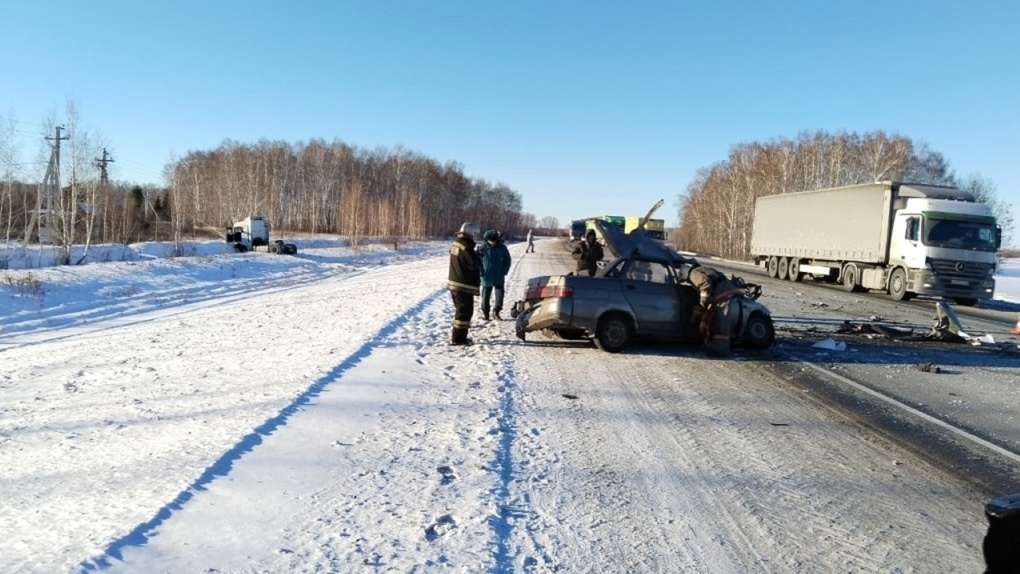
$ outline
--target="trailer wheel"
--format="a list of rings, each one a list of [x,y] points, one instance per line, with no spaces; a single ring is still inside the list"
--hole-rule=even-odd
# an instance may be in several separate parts
[[[612,353],[622,352],[628,345],[632,336],[632,329],[629,318],[621,313],[611,313],[599,319],[594,338],[595,345],[601,350]]]
[[[767,268],[766,266],[768,276],[775,279],[778,275],[778,259],[774,256],[770,256],[767,261]]]
[[[859,284],[859,271],[855,264],[846,264],[842,271],[842,284],[845,291],[850,292],[860,291]]]
[[[777,276],[780,280],[786,280],[788,276],[789,266],[789,259],[785,257],[779,259],[778,263]]]
[[[912,298],[913,294],[907,291],[907,280],[905,271],[900,268],[896,268],[891,273],[888,285],[888,291],[892,299],[899,301],[908,300]]]
[[[795,282],[800,282],[803,277],[803,273],[801,273],[799,269],[800,263],[798,258],[790,258],[788,268],[788,280]]]

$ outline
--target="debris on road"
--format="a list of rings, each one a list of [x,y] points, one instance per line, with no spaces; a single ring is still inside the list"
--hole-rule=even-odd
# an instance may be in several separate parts
[[[847,320],[837,329],[837,333],[846,334],[878,335],[893,339],[905,339],[913,336],[913,330],[904,330],[877,323],[868,323],[856,324]]]
[[[845,351],[847,347],[845,342],[835,340],[831,338],[827,338],[812,345],[812,347],[826,350],[841,351]]]

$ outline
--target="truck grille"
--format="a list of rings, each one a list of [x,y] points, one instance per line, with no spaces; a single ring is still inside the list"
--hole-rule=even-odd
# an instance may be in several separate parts
[[[977,288],[981,286],[994,268],[994,264],[977,262],[963,262],[948,260],[929,259],[928,262],[934,272],[935,277],[945,290],[947,295],[971,296]]]

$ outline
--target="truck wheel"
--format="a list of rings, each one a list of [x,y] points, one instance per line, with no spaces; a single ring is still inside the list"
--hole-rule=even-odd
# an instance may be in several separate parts
[[[858,286],[859,282],[859,270],[855,265],[849,264],[842,269],[842,282],[844,290],[848,292],[855,292],[860,290]]]
[[[760,349],[768,348],[774,342],[775,336],[775,332],[773,323],[770,317],[757,311],[748,318],[745,328],[745,334],[743,340],[743,344],[751,348]]]
[[[798,258],[790,258],[788,268],[788,280],[795,282],[800,282],[803,277],[803,273],[800,272],[799,267],[800,262]]]
[[[774,256],[770,256],[767,261],[767,268],[766,266],[768,276],[772,278],[776,278],[778,274],[778,259]]]
[[[624,315],[617,313],[602,316],[599,321],[597,326],[594,340],[595,344],[599,349],[611,353],[617,353],[623,351],[628,345],[632,336],[632,329],[629,318]]]
[[[785,257],[779,259],[778,263],[777,276],[780,280],[786,280],[788,276],[789,264],[789,259]]]
[[[907,291],[907,280],[905,271],[900,268],[892,270],[888,285],[888,291],[892,299],[899,301],[908,300],[912,298],[913,294]]]

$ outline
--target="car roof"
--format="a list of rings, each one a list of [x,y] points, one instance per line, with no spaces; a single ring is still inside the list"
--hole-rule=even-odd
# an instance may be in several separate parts
[[[691,264],[695,266],[699,265],[695,259],[685,257],[661,242],[651,237],[642,229],[638,229],[626,234],[619,226],[597,218],[593,225],[598,229],[606,244],[616,257],[637,257],[644,260],[654,261],[669,265]]]

